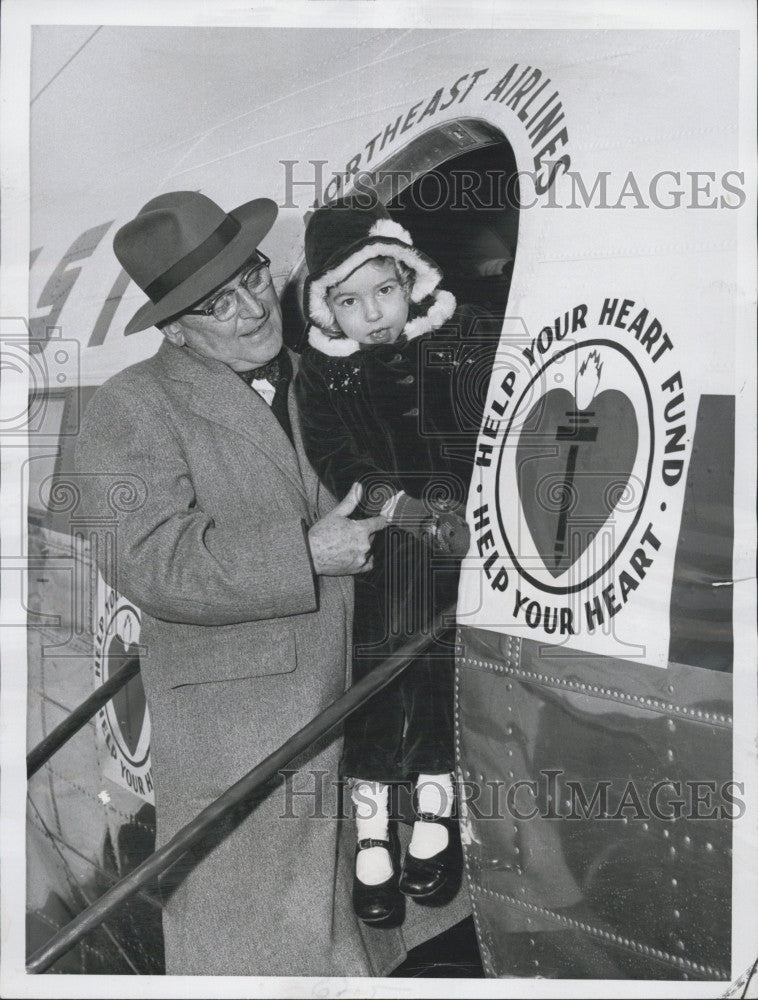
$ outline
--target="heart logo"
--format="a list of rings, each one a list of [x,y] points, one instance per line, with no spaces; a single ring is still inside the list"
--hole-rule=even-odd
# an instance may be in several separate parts
[[[564,388],[550,390],[534,404],[522,429],[516,453],[518,490],[524,516],[539,556],[553,578],[559,577],[578,560],[610,517],[623,496],[633,469],[638,447],[639,435],[634,406],[626,394],[618,389],[608,389],[597,393],[602,366],[596,352],[592,352],[577,378],[574,395]]]
[[[136,756],[145,718],[146,700],[141,678],[138,674],[116,693],[112,700],[112,707],[122,738],[128,749],[132,759]],[[125,646],[119,634],[115,634],[108,645],[108,675],[110,676],[124,666],[130,658],[138,658],[138,645],[129,643]]]

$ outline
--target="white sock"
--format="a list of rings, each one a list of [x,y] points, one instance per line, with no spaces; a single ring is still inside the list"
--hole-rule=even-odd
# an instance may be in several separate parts
[[[451,817],[452,813],[454,794],[451,773],[433,775],[419,774],[416,788],[419,812],[432,814],[441,818]],[[412,835],[408,850],[411,855],[419,859],[427,859],[437,854],[447,846],[449,838],[447,828],[442,824],[418,820],[414,823]]]
[[[380,782],[355,779],[351,791],[351,797],[355,811],[357,840],[371,839],[388,840],[388,786]],[[366,885],[376,885],[386,881],[392,874],[392,862],[388,850],[381,847],[373,847],[358,852],[356,856],[356,877]]]
[[[419,774],[416,786],[419,812],[432,814],[438,817],[449,818],[452,814],[455,795],[451,774],[447,772],[442,774]]]

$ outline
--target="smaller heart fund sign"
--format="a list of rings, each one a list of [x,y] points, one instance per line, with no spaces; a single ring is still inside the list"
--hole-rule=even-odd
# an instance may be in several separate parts
[[[553,578],[561,576],[583,554],[613,513],[629,483],[638,448],[638,433],[634,406],[622,390],[610,389],[598,392],[583,409],[575,394],[561,388],[548,391],[531,409],[519,439],[516,452],[518,490],[524,516],[539,556]]]
[[[102,756],[101,765],[103,776],[135,794],[140,799],[153,802],[150,742],[151,731],[149,714],[140,674],[136,674],[98,711],[97,728],[98,738],[105,752]],[[133,664],[140,659],[139,639],[141,623],[139,610],[130,604],[114,590],[105,586],[101,578],[98,593],[98,624],[95,646],[96,665],[100,666],[101,680],[107,680],[128,664]]]

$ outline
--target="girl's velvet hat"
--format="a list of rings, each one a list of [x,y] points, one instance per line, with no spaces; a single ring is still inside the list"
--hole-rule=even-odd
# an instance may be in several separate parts
[[[378,256],[391,257],[406,264],[415,274],[409,297],[417,304],[433,293],[442,279],[442,273],[431,259],[414,247],[410,234],[398,223],[392,220],[383,204],[374,198],[367,208],[356,198],[341,199],[317,209],[308,221],[304,240],[305,256],[309,274],[304,287],[304,310],[310,321],[318,327],[328,329],[333,325],[333,316],[328,304],[328,289],[344,280],[367,261]]]

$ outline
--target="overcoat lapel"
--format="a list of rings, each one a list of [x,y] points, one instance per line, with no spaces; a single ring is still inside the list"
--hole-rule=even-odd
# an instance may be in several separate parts
[[[299,412],[294,389],[294,378],[299,366],[299,358],[294,353],[289,351],[293,370],[293,378],[289,388],[288,401],[288,410],[295,443],[296,453],[303,484],[305,488],[316,518],[321,514],[318,508],[318,495],[319,483],[318,478],[306,455],[301,430]]]
[[[227,366],[222,362],[200,356],[184,348],[177,348],[165,341],[158,352],[167,376],[173,380],[185,384],[187,406],[201,418],[218,423],[247,438],[271,460],[288,478],[301,495],[306,496],[298,458],[289,439],[266,402]]]

